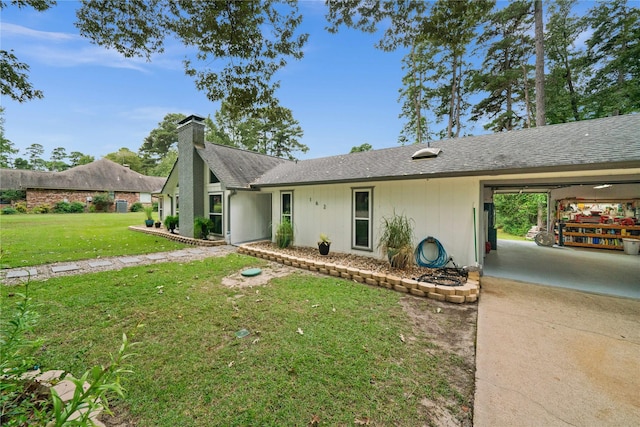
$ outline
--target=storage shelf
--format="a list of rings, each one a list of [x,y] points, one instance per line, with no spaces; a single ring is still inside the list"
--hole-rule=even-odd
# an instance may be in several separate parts
[[[567,246],[586,247],[590,248],[609,249],[618,250],[622,250],[625,248],[622,246],[617,246],[598,244],[581,243],[564,241],[564,245]]]
[[[623,250],[624,247],[622,239],[630,237],[631,238],[636,237],[629,234],[631,231],[640,230],[640,226],[626,226],[618,224],[584,223],[578,223],[573,222],[564,224],[563,236],[567,237],[563,243],[566,246],[619,250]],[[612,234],[604,232],[594,232],[597,230],[608,231],[615,230],[617,234]],[[601,243],[592,243],[591,239],[600,239]],[[612,244],[615,240],[616,244]]]

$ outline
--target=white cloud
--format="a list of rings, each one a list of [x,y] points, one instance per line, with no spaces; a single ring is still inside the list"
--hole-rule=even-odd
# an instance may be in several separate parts
[[[46,40],[51,42],[60,41],[75,40],[79,39],[79,36],[67,33],[34,30],[23,26],[9,23],[2,23],[0,29],[0,33],[3,39],[10,37],[20,37],[32,39]]]

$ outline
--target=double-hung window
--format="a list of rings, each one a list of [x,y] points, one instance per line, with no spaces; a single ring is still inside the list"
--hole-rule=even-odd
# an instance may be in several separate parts
[[[372,245],[372,198],[373,188],[361,188],[359,189],[352,189],[352,246],[354,249],[373,250]]]

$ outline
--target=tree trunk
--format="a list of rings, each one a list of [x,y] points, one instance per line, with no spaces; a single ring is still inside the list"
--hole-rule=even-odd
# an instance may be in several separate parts
[[[542,0],[534,0],[535,32],[536,62],[536,126],[544,126],[546,122],[544,82],[544,36],[543,15]]]
[[[452,52],[452,61],[451,94],[450,99],[449,118],[446,138],[451,138],[453,131],[454,114],[455,106],[455,100],[457,89],[457,56]]]

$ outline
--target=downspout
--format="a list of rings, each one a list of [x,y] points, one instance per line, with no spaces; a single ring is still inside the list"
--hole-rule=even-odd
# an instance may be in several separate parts
[[[226,238],[227,244],[231,245],[231,197],[237,194],[237,190],[233,189],[227,193],[227,223]]]

